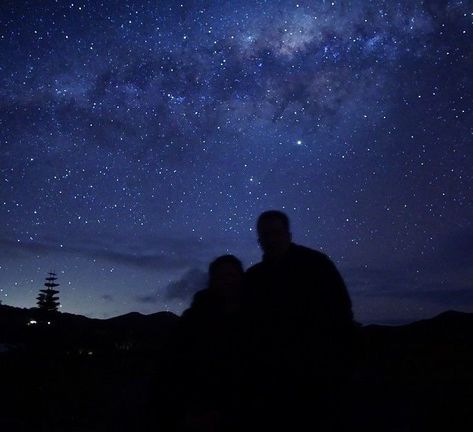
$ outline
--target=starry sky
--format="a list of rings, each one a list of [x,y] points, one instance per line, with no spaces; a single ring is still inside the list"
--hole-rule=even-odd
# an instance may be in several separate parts
[[[284,210],[291,218],[294,241],[327,253],[340,269],[352,297],[356,319],[361,322],[400,323],[427,318],[448,309],[473,311],[473,1],[354,0],[336,1],[210,1],[3,1],[0,5],[0,295],[4,304],[31,308],[49,270],[58,274],[62,311],[103,318],[133,311],[150,313],[165,309],[179,313],[188,306],[192,293],[205,284],[207,263],[219,255],[233,252],[247,267],[261,259],[254,226],[259,213],[270,208]]]

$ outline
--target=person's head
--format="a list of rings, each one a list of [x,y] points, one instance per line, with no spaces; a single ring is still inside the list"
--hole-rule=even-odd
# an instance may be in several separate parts
[[[224,255],[217,258],[210,263],[208,272],[209,276],[209,288],[225,291],[237,291],[241,286],[244,273],[243,267],[241,261],[233,255]]]
[[[291,244],[292,238],[290,227],[289,219],[285,213],[276,210],[264,211],[258,218],[257,225],[258,241],[266,257],[272,259],[282,257]]]

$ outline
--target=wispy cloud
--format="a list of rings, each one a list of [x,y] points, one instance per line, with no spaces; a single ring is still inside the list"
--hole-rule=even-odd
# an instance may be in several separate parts
[[[41,255],[60,253],[77,254],[95,259],[103,259],[118,264],[146,269],[167,270],[181,270],[197,266],[207,266],[207,257],[213,257],[214,243],[205,243],[197,239],[167,238],[158,236],[154,237],[151,236],[141,241],[131,242],[107,237],[107,240],[95,240],[63,239],[64,244],[59,240],[52,237],[34,241],[16,241],[6,238],[0,238],[0,256],[7,257],[18,257],[30,254]]]
[[[139,295],[134,297],[134,298],[138,303],[147,304],[157,304],[161,302],[160,297],[156,294],[149,294],[145,295]]]
[[[168,299],[179,299],[186,300],[198,291],[205,288],[207,284],[208,277],[206,273],[198,269],[190,269],[178,280],[172,282],[166,287],[165,294]]]

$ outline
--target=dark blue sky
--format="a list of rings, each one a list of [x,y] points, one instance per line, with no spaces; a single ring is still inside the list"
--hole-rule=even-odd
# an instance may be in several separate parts
[[[62,310],[99,318],[132,311],[151,312],[164,309],[179,312],[188,305],[191,292],[203,284],[207,263],[221,253],[235,253],[248,266],[260,258],[253,225],[259,212],[272,208],[286,210],[292,221],[295,241],[324,251],[337,263],[347,283],[360,322],[402,322],[431,316],[446,309],[473,311],[473,1],[175,1],[173,2],[5,1],[0,5],[0,292],[3,303],[31,307],[48,271],[58,272]]]

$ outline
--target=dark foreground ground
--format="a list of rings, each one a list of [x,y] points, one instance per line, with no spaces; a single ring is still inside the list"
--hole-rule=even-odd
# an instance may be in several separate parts
[[[172,314],[162,313],[147,316],[132,314],[103,321],[63,314],[48,324],[32,312],[3,306],[0,310],[0,431],[133,431],[158,430],[162,406],[157,402],[156,395],[161,381],[167,341],[178,318]],[[473,314],[448,312],[432,319],[398,327],[368,326],[360,328],[360,359],[350,395],[350,412],[339,414],[349,416],[353,431],[473,431]]]

